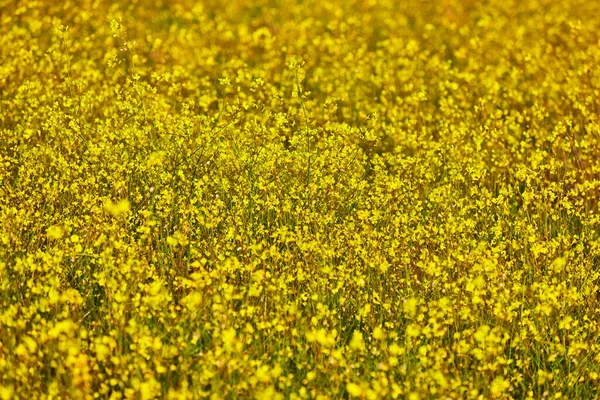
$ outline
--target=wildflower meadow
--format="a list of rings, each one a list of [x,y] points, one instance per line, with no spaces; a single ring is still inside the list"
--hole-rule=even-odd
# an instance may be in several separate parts
[[[0,0],[0,399],[524,399],[598,399],[600,383],[600,0],[130,0]]]

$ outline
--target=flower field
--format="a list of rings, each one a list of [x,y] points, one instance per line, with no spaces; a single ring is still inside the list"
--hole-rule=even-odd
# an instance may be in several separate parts
[[[598,398],[600,383],[600,2],[587,0],[324,0],[82,1],[0,0],[0,399],[381,399]]]

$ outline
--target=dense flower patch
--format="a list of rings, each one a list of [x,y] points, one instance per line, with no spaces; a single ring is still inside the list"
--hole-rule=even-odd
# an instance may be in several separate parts
[[[600,120],[600,2],[584,0],[378,0],[132,1],[4,1],[0,1],[0,398],[332,398],[596,398],[600,381]]]

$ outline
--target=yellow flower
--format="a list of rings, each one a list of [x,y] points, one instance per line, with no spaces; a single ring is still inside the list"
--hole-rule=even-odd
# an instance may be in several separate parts
[[[351,382],[346,385],[346,389],[351,396],[355,397],[359,397],[363,395],[363,389],[357,384]]]
[[[356,350],[360,351],[364,351],[365,349],[365,345],[363,337],[360,331],[355,330],[353,333],[350,343],[350,348]]]
[[[116,203],[109,201],[106,202],[104,207],[106,211],[110,213],[112,216],[117,217],[129,211],[130,207],[130,203],[127,199],[123,199]]]
[[[498,397],[502,395],[506,390],[510,388],[510,382],[503,377],[499,376],[492,381],[490,389],[491,395],[494,397]]]
[[[381,326],[378,326],[374,328],[373,333],[373,337],[377,340],[382,340],[386,337],[385,336],[384,332]]]
[[[47,237],[52,240],[57,240],[63,237],[63,231],[60,227],[56,225],[51,225],[47,230]]]
[[[166,155],[166,151],[158,151],[151,153],[151,154],[148,159],[147,164],[150,167],[163,164]]]

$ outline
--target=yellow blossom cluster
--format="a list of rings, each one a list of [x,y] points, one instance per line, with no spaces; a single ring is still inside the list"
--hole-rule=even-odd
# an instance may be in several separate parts
[[[95,399],[259,399],[598,398],[600,375],[600,2],[589,0],[290,0],[22,1],[0,0],[0,398]]]

